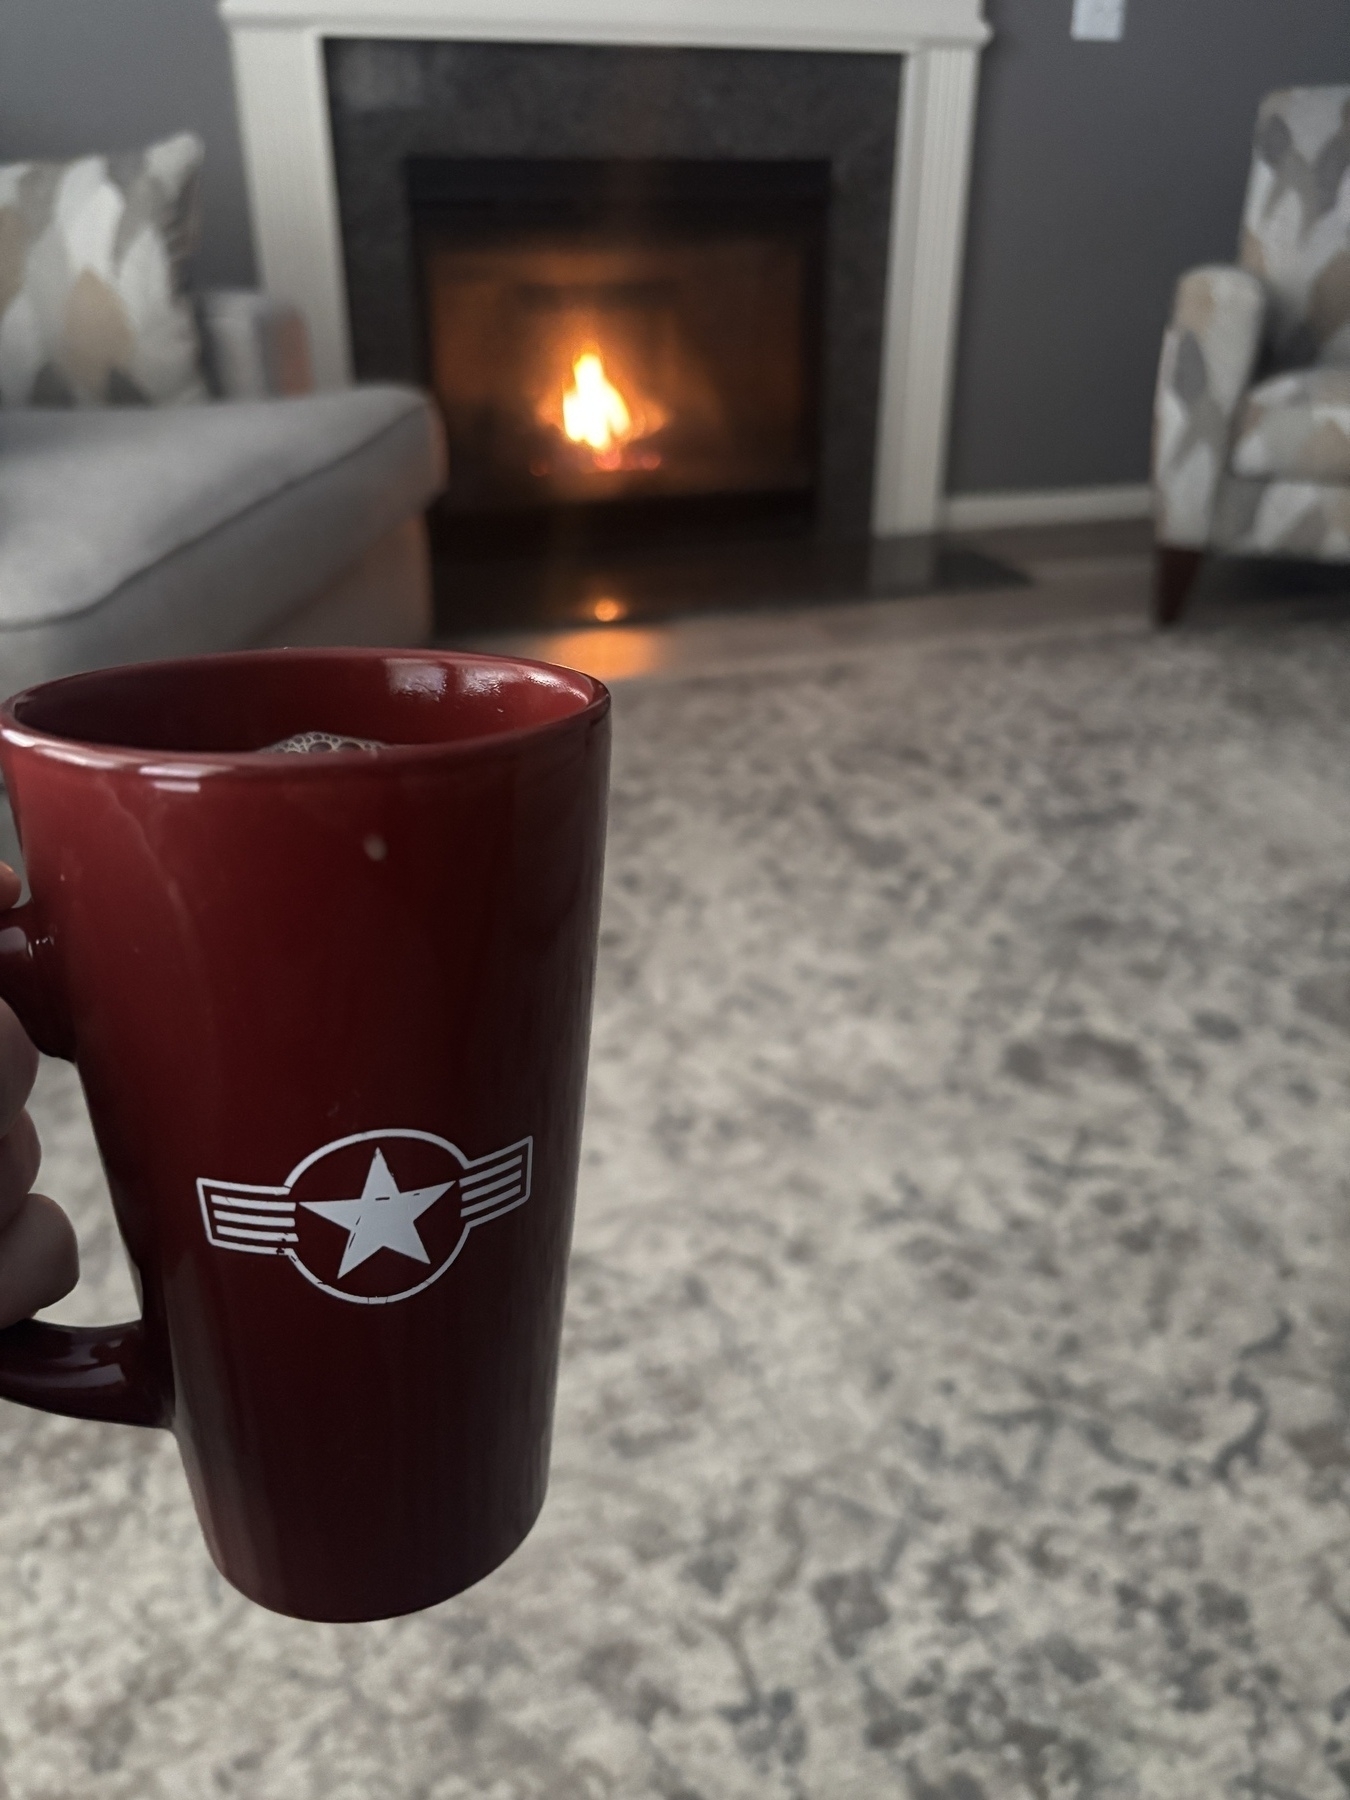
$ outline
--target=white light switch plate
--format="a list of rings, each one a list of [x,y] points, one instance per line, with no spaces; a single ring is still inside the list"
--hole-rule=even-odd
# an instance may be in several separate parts
[[[1100,41],[1118,41],[1124,37],[1126,0],[1074,0],[1070,35],[1077,39]]]

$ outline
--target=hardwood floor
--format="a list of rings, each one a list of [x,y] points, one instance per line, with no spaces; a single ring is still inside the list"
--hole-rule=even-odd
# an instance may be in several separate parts
[[[1102,525],[1000,531],[962,537],[962,542],[1012,566],[1025,580],[1017,585],[963,593],[939,593],[767,611],[711,613],[650,625],[621,625],[498,634],[480,632],[445,641],[461,646],[532,657],[577,667],[611,682],[805,661],[908,639],[978,631],[1015,631],[1112,616],[1145,629],[1150,614],[1151,532],[1146,523],[1115,522]]]

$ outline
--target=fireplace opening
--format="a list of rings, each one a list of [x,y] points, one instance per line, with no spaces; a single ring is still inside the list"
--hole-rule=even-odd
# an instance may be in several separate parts
[[[419,274],[426,374],[445,418],[450,483],[439,509],[438,536],[460,550],[638,533],[777,518],[809,525],[815,506],[819,460],[823,278],[831,171],[825,161],[665,161],[413,158],[405,166]]]
[[[329,38],[324,45],[353,362],[359,380],[418,382],[437,393],[450,441],[450,491],[431,513],[437,628],[448,641],[473,642],[585,626],[633,643],[660,620],[1005,584],[1016,577],[977,550],[935,538],[876,538],[871,532],[895,470],[878,466],[886,349],[901,60],[897,56],[822,52]]]
[[[873,539],[845,522],[840,451],[871,435],[872,415],[840,408],[839,348],[857,318],[824,298],[842,288],[831,201],[840,173],[831,160],[500,158],[409,154],[401,161],[420,327],[420,375],[439,401],[448,440],[449,486],[430,514],[439,629],[445,636],[577,625],[624,625],[683,615],[1005,583],[1009,571],[975,552],[929,540]],[[869,491],[861,463],[848,510]]]

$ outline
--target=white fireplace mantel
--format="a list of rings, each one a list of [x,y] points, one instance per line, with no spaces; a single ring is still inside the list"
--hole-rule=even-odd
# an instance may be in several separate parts
[[[990,34],[980,0],[219,0],[230,35],[256,248],[264,286],[301,307],[309,322],[318,381],[332,387],[351,379],[346,298],[322,40],[343,37],[889,53],[904,57],[893,194],[872,520],[877,533],[930,531],[939,523],[979,55]]]

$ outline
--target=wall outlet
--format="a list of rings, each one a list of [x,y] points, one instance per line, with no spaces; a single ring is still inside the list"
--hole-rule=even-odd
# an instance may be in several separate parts
[[[1073,0],[1071,36],[1076,39],[1098,41],[1119,41],[1124,37],[1126,0]]]

